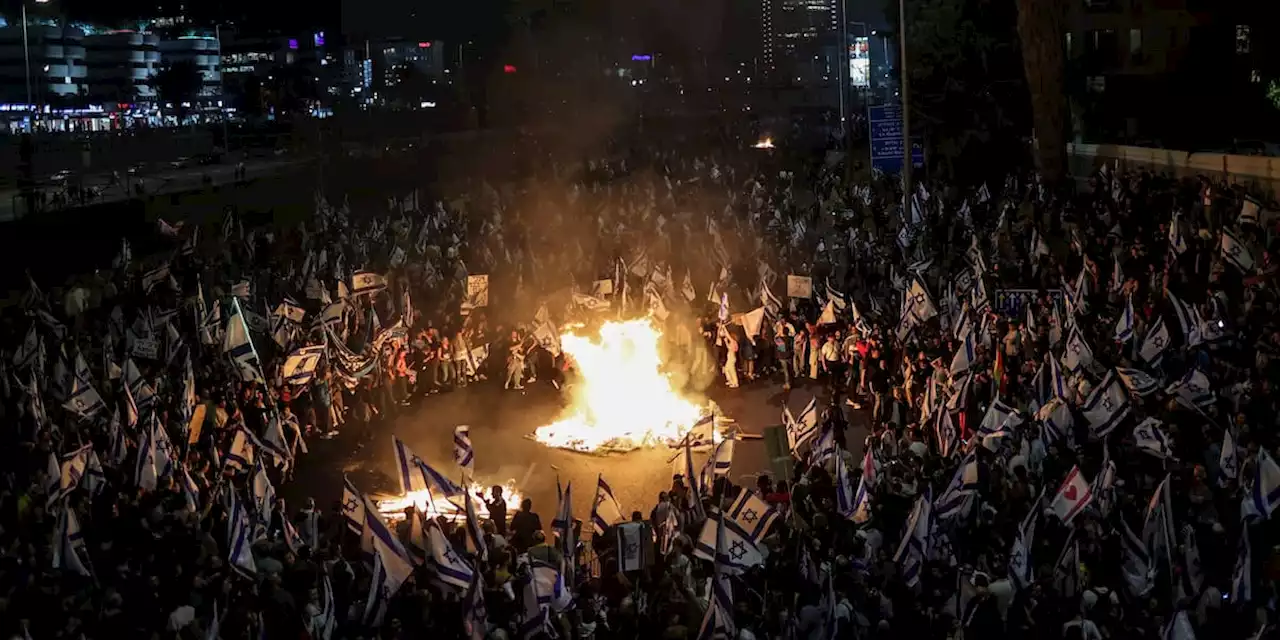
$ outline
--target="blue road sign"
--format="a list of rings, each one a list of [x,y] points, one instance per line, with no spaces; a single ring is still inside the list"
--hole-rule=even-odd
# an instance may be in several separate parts
[[[900,104],[890,104],[868,107],[868,114],[871,167],[887,174],[900,174],[903,164],[903,118]],[[912,141],[912,160],[915,167],[924,167],[924,156],[923,145],[916,139]]]

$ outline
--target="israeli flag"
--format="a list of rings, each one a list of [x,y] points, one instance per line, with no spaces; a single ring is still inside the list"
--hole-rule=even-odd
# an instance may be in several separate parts
[[[1230,480],[1236,480],[1239,476],[1240,466],[1238,449],[1235,438],[1231,430],[1227,429],[1224,434],[1219,463],[1219,484],[1224,485]]]
[[[1145,397],[1159,390],[1159,382],[1154,378],[1148,374],[1140,370],[1131,368],[1117,367],[1116,372],[1126,387],[1132,392],[1140,396]]]
[[[1231,583],[1230,598],[1233,603],[1242,604],[1252,600],[1252,571],[1253,563],[1249,528],[1246,522],[1241,528],[1237,546],[1237,554]]]
[[[386,608],[386,604],[413,572],[413,563],[405,549],[389,530],[375,510],[366,508],[362,539],[362,543],[372,550],[375,560],[375,572],[370,589],[370,597],[366,599],[365,622],[375,626],[380,624]]]
[[[932,506],[928,490],[917,499],[907,523],[902,540],[893,558],[894,562],[901,568],[903,580],[907,587],[914,588],[919,585],[924,562],[927,557],[929,544],[929,532],[932,521]]]
[[[251,476],[250,483],[252,494],[254,510],[258,524],[265,529],[270,523],[275,501],[275,491],[262,464],[262,460],[260,458]]]
[[[69,494],[79,485],[85,476],[89,461],[89,455],[92,451],[92,445],[86,445],[73,452],[62,457],[62,461],[58,467],[58,483],[57,490],[50,497],[50,502],[54,502]]]
[[[1251,485],[1249,491],[1247,500],[1253,511],[1264,518],[1268,518],[1280,504],[1280,468],[1265,449],[1259,449]]]
[[[717,562],[720,570],[730,574],[737,575],[754,566],[761,566],[765,563],[763,555],[748,533],[736,521],[724,513],[712,512],[708,516],[694,545],[694,556],[710,561]],[[716,552],[724,548],[727,552]]]
[[[1162,358],[1164,352],[1172,342],[1167,325],[1162,317],[1158,317],[1148,329],[1147,333],[1138,351],[1139,358],[1153,366],[1157,366]]]
[[[1115,341],[1122,344],[1127,342],[1134,337],[1134,313],[1132,303],[1132,296],[1127,296],[1124,309],[1118,320],[1115,330]]]
[[[1077,373],[1092,363],[1094,359],[1094,354],[1078,328],[1073,328],[1067,341],[1062,363],[1067,370],[1073,373]]]
[[[593,504],[591,518],[596,536],[603,535],[609,527],[625,520],[623,512],[609,485],[604,481],[603,476],[598,476],[597,490]]]
[[[1203,409],[1213,405],[1216,401],[1216,395],[1212,392],[1211,384],[1206,374],[1197,369],[1190,369],[1182,379],[1168,386],[1165,391],[1170,395],[1174,395],[1181,401],[1192,406]]]
[[[235,490],[231,490],[226,493],[230,497],[231,507],[229,513],[228,538],[228,560],[232,567],[251,576],[256,575],[256,564],[251,549],[253,539],[252,532],[248,515],[242,503],[237,497]]]
[[[976,358],[974,336],[971,325],[966,325],[970,329],[962,336],[962,342],[953,357],[950,367],[950,374],[954,376],[961,374],[969,370]]]
[[[68,506],[60,510],[55,537],[56,541],[53,551],[52,565],[53,569],[61,569],[87,577],[91,576],[90,570],[80,555],[86,547],[78,520],[74,510]]]
[[[397,437],[393,437],[396,465],[403,493],[407,495],[414,492],[429,491],[434,495],[441,495],[448,498],[464,494],[464,490],[444,475],[434,469],[405,446],[403,442]]]
[[[199,511],[201,504],[200,496],[201,494],[199,485],[192,478],[185,464],[181,465],[181,484],[180,488],[183,492],[187,508],[189,512],[195,512]]]
[[[941,411],[938,416],[935,426],[935,433],[938,450],[940,455],[944,458],[949,458],[953,451],[954,445],[958,436],[957,431],[949,411]]]
[[[1065,439],[1069,448],[1073,443],[1072,437],[1074,421],[1070,408],[1063,398],[1053,398],[1038,410],[1037,417],[1042,423],[1042,442],[1047,447]]]
[[[158,453],[156,443],[156,434],[153,421],[152,428],[144,431],[142,443],[138,450],[134,476],[136,486],[146,491],[152,491],[156,489],[159,476],[159,472],[157,464]]]
[[[379,274],[366,271],[359,271],[351,276],[351,296],[370,295],[375,294],[386,289],[387,285],[385,277]]]
[[[435,519],[426,519],[425,526],[428,563],[435,572],[435,579],[440,583],[459,590],[465,590],[469,588],[474,578],[473,568],[455,550]]]
[[[1232,265],[1245,274],[1251,273],[1255,266],[1255,259],[1249,248],[1242,242],[1228,229],[1223,229],[1221,233],[1221,253],[1224,261]]]
[[[1145,597],[1151,590],[1154,584],[1156,569],[1153,564],[1149,550],[1141,538],[1135,534],[1122,517],[1120,523],[1121,542],[1123,554],[1121,570],[1128,591],[1131,596],[1137,598]]]
[[[720,558],[728,556],[732,550],[728,547],[724,522],[720,521],[716,529],[715,540],[716,549],[711,586],[710,601],[699,629],[697,640],[715,640],[719,638],[733,638],[737,636],[733,612],[732,586],[728,579],[732,572],[732,567],[725,567]]]
[[[1114,371],[1109,371],[1102,382],[1089,394],[1082,409],[1082,414],[1089,424],[1092,435],[1099,439],[1103,438],[1131,413],[1132,409],[1126,388]]]
[[[711,454],[702,469],[700,474],[702,486],[712,486],[716,478],[728,476],[732,465],[735,446],[734,439],[726,437],[716,444]]]
[[[475,572],[473,580],[463,601],[463,619],[465,636],[466,640],[485,640],[489,633],[489,624],[487,614],[487,609],[484,596],[484,582],[480,572]],[[322,640],[329,640],[327,637]]]
[[[241,425],[236,431],[230,448],[224,462],[227,467],[236,470],[249,470],[255,466],[256,452],[260,445],[255,437]]]
[[[1199,345],[1202,341],[1199,323],[1193,307],[1184,303],[1170,291],[1166,290],[1167,296],[1176,318],[1185,337],[1187,347],[1193,347]]]
[[[454,428],[453,441],[453,454],[454,460],[463,471],[463,476],[467,479],[471,478],[474,471],[474,450],[469,435],[469,427],[466,425],[460,425]]]
[[[265,380],[261,372],[261,364],[257,353],[252,343],[249,329],[239,302],[239,298],[233,298],[231,312],[226,326],[223,349],[237,366],[243,381],[255,381],[265,384]]]
[[[798,417],[793,418],[788,407],[784,405],[783,412],[783,419],[786,426],[789,444],[793,455],[799,455],[802,447],[812,439],[818,436],[818,419],[817,402],[816,397],[811,399]]]
[[[1162,431],[1160,421],[1154,418],[1148,418],[1135,427],[1133,434],[1136,446],[1141,450],[1162,460],[1172,458],[1172,448],[1167,435]]]
[[[300,348],[294,351],[286,357],[282,370],[282,376],[287,384],[298,386],[307,384],[311,381],[325,352],[325,347],[318,345]]]
[[[488,557],[488,550],[484,538],[484,534],[476,514],[475,504],[477,499],[473,496],[468,496],[464,501],[466,534],[465,542],[467,551],[473,554],[482,562],[487,561]]]
[[[969,498],[979,487],[979,470],[976,458],[976,450],[970,450],[960,465],[944,493],[936,499],[936,504],[932,505],[931,510],[939,521],[946,520],[960,514]]]

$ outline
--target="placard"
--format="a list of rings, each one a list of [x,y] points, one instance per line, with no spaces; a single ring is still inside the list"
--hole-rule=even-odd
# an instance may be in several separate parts
[[[140,337],[135,339],[130,350],[132,355],[135,357],[152,360],[157,360],[158,356],[159,344],[157,339],[151,335],[146,337]]]
[[[787,275],[787,295],[791,298],[812,298],[812,282],[811,277],[795,275]]]
[[[489,285],[487,273],[477,275],[468,275],[466,285],[466,298],[465,305],[471,308],[486,307],[488,303]]]

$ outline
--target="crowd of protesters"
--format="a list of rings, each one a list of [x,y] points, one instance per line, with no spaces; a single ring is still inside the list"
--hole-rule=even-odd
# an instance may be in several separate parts
[[[9,314],[0,413],[8,426],[0,528],[5,542],[2,632],[18,638],[179,637],[229,638],[570,637],[902,638],[913,637],[1268,637],[1274,604],[1270,514],[1280,500],[1271,388],[1279,342],[1269,211],[1224,186],[1104,169],[1078,195],[1047,191],[1030,174],[971,189],[918,187],[905,211],[893,180],[851,185],[830,169],[786,166],[747,143],[708,156],[635,149],[575,168],[548,162],[538,174],[469,185],[430,203],[397,198],[387,213],[355,212],[318,201],[316,218],[295,228],[247,228],[230,214],[216,230],[161,226],[173,239],[170,254],[134,259],[127,244],[94,287],[60,291],[61,304],[33,282],[20,314]],[[775,382],[818,401],[787,423],[795,465],[744,488],[727,481],[759,470],[680,474],[648,513],[575,527],[493,499],[478,536],[460,519],[427,524],[444,534],[422,554],[423,522],[410,519],[370,554],[369,525],[334,495],[289,506],[273,494],[306,459],[306,440],[372,424],[441,390],[473,383],[513,388],[565,376],[566,363],[543,328],[588,316],[604,295],[590,287],[611,278],[612,302],[658,318],[693,386],[720,375],[728,388]],[[381,553],[404,554],[416,567],[392,592],[378,592],[388,570]],[[767,504],[766,525],[745,531],[736,503]],[[554,568],[556,595],[541,599],[533,566]],[[849,417],[872,425],[866,444],[845,442]],[[472,572],[465,586],[445,579],[444,556]],[[472,274],[488,274],[487,306],[465,285]],[[324,346],[317,364],[298,355],[308,346]],[[747,552],[725,552],[726,535]],[[794,291],[788,274],[809,278]]]

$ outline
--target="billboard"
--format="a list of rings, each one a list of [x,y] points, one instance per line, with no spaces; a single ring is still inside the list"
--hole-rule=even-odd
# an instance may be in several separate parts
[[[866,88],[870,86],[870,57],[869,38],[860,36],[852,39],[852,43],[849,47],[849,57],[851,86],[858,88]]]

